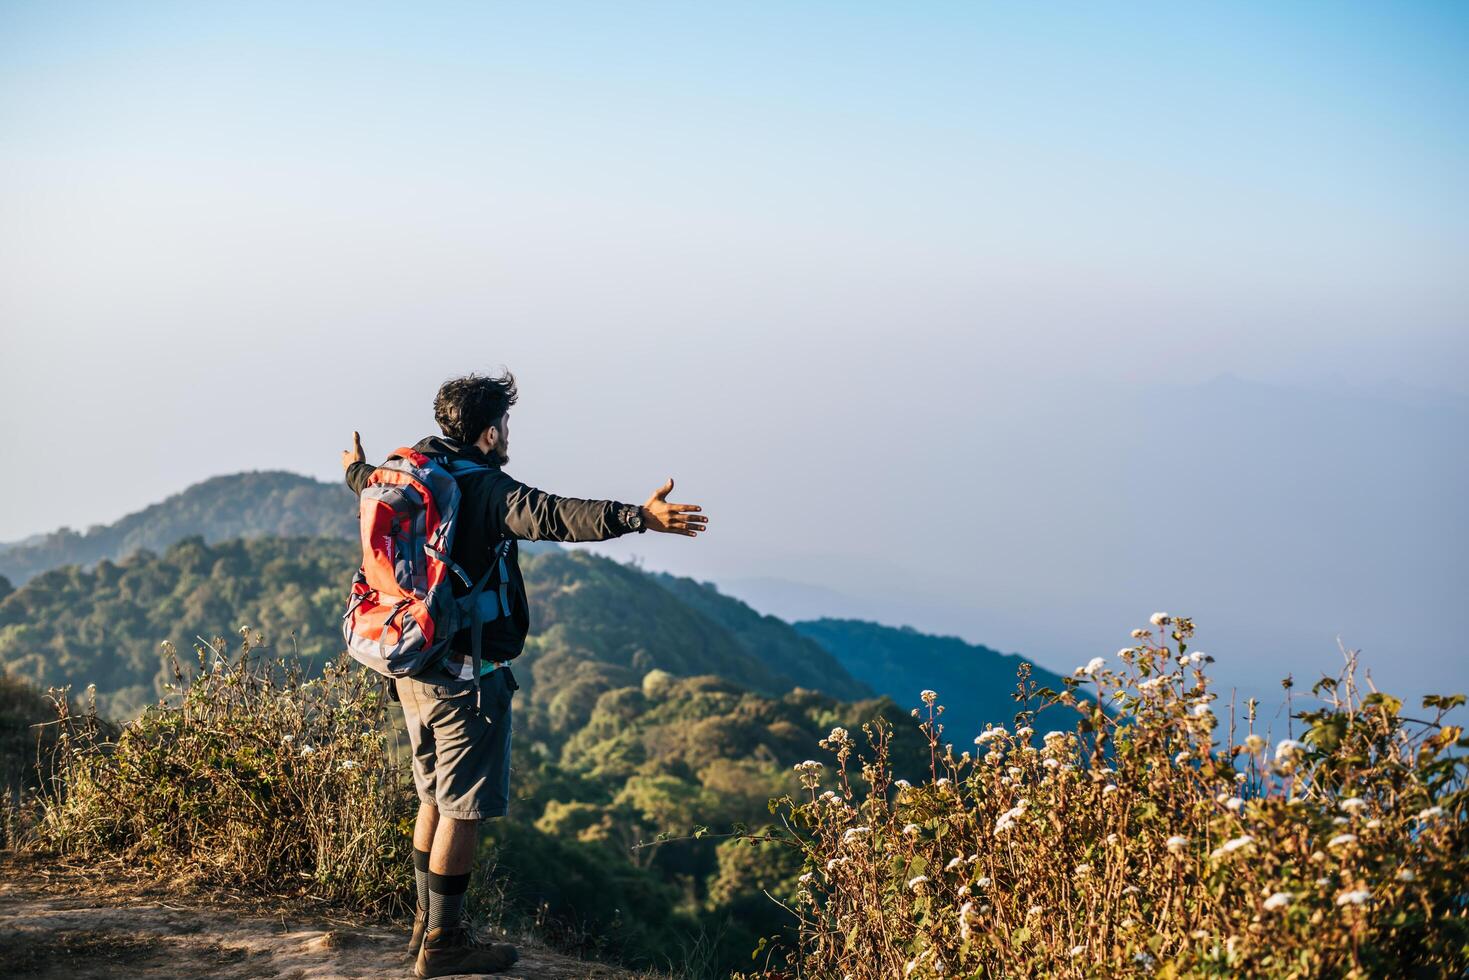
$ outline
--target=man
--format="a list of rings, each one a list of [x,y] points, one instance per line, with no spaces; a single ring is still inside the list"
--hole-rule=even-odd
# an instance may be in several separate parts
[[[500,469],[508,460],[508,412],[519,397],[515,381],[508,372],[498,377],[471,375],[447,381],[438,391],[433,410],[443,436],[425,438],[412,448],[428,456],[471,460],[489,468],[459,477],[462,502],[452,557],[476,581],[489,567],[499,542],[509,542],[504,567],[508,573],[510,615],[494,619],[482,626],[481,704],[476,708],[470,630],[457,633],[443,661],[416,675],[393,682],[403,710],[412,752],[413,774],[420,801],[414,835],[414,858],[418,903],[409,951],[416,954],[415,975],[421,978],[505,970],[519,958],[509,943],[481,943],[472,937],[461,915],[481,819],[505,815],[508,803],[512,695],[518,687],[508,665],[522,650],[530,622],[515,540],[596,541],[648,530],[695,537],[708,526],[699,506],[667,502],[675,482],[670,478],[641,505],[556,496],[517,482]],[[341,453],[346,482],[359,495],[375,467],[366,463],[359,435],[354,431],[353,449]]]

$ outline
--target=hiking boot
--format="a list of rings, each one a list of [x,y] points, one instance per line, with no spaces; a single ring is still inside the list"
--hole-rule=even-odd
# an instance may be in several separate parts
[[[453,927],[442,927],[428,931],[425,935],[415,963],[415,976],[422,979],[460,974],[474,974],[491,973],[507,969],[518,961],[519,955],[515,947],[507,943],[483,942],[474,938],[464,925]]]
[[[420,908],[416,911],[413,923],[411,937],[407,949],[409,954],[416,957],[422,944],[427,922],[427,909]]]

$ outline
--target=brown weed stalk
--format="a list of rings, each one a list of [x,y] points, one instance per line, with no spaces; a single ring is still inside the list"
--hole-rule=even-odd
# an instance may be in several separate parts
[[[326,665],[318,677],[306,678],[298,663],[261,655],[249,630],[243,630],[239,651],[230,659],[218,653],[223,641],[199,647],[199,671],[186,681],[175,657],[170,695],[118,730],[100,725],[94,712],[73,713],[63,695],[57,699],[61,727],[53,773],[42,793],[36,836],[41,845],[90,856],[122,856],[168,873],[258,892],[315,897],[376,915],[398,911],[408,893],[406,827],[411,819],[412,793],[397,761],[386,693],[378,676],[349,666],[346,660]]]
[[[1462,696],[1425,698],[1426,719],[1405,718],[1399,700],[1359,686],[1352,657],[1342,677],[1318,684],[1322,707],[1297,715],[1305,734],[1274,741],[1256,730],[1254,705],[1248,705],[1239,739],[1220,737],[1221,707],[1210,687],[1207,656],[1189,651],[1192,621],[1160,614],[1111,665],[1099,658],[1078,669],[1060,692],[1036,689],[1023,669],[1014,729],[991,725],[962,753],[943,741],[937,693],[925,690],[919,715],[930,747],[931,770],[919,785],[894,778],[888,761],[892,731],[880,723],[865,725],[867,753],[841,728],[820,743],[835,756],[834,773],[815,759],[797,766],[802,798],[773,801],[807,861],[795,902],[801,937],[789,960],[802,976],[881,980],[903,977],[1329,976],[1460,975],[1469,965],[1469,907],[1466,903],[1466,739],[1444,716],[1463,702]],[[1036,708],[1059,703],[1080,713],[1075,728],[1038,735],[1031,727]]]

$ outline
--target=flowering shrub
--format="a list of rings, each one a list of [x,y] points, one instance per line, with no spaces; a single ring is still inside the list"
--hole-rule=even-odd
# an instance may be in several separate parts
[[[922,692],[921,727],[929,742],[930,776],[917,786],[893,777],[889,760],[893,730],[880,722],[864,726],[867,748],[839,727],[821,742],[835,765],[810,760],[797,766],[801,797],[773,801],[806,859],[793,906],[801,931],[791,963],[804,975],[852,978],[1019,976],[1236,975],[1457,975],[1469,967],[1466,834],[1465,739],[1445,718],[1463,696],[1425,698],[1426,719],[1406,719],[1396,698],[1359,689],[1351,660],[1342,677],[1316,685],[1324,707],[1295,715],[1306,731],[1271,744],[1256,728],[1254,704],[1246,705],[1241,741],[1220,738],[1220,705],[1210,688],[1206,655],[1189,651],[1193,622],[1159,613],[1111,663],[1098,657],[1078,669],[1059,692],[1036,688],[1022,668],[1015,728],[989,726],[966,752],[945,744],[937,693]],[[1080,714],[1075,728],[1036,736],[1031,724],[1036,708],[1068,705]]]
[[[294,891],[380,914],[399,909],[409,892],[408,828],[414,802],[394,749],[385,688],[376,674],[331,663],[313,680],[273,657],[253,657],[249,630],[233,663],[201,646],[198,673],[186,684],[175,658],[173,694],[118,730],[98,721],[94,710],[74,713],[63,693],[56,700],[61,726],[52,774],[43,788],[34,834],[38,842],[64,852],[125,858],[228,885],[278,893]]]

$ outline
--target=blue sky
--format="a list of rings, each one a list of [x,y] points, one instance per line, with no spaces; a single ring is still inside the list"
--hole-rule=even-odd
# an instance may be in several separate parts
[[[1463,444],[1469,243],[1468,8],[1458,4],[276,4],[0,2],[0,324],[7,353],[0,416],[10,446],[49,452],[60,438],[126,481],[74,480],[0,517],[0,539],[112,519],[209,475],[259,467],[331,475],[344,434],[359,427],[371,453],[425,434],[432,388],[454,371],[510,365],[524,380],[511,472],[562,493],[640,499],[669,472],[719,520],[705,540],[616,542],[602,550],[743,589],[768,605],[805,595],[798,613],[859,612],[1028,652],[1059,668],[1111,650],[1153,609],[1186,601],[1240,684],[1264,684],[1284,655],[1329,666],[1338,634],[1407,685],[1466,684],[1462,653],[1404,620],[1458,602],[1466,587]],[[1,464],[15,481],[35,463],[26,451]]]

